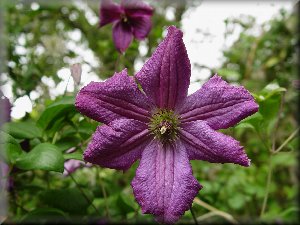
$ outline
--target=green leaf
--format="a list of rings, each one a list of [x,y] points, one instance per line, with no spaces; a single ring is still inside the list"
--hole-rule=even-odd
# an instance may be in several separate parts
[[[259,94],[258,96],[259,100],[263,101],[275,95],[281,94],[281,92],[285,92],[287,90],[284,88],[279,86],[277,82],[275,81],[272,82],[265,86]]]
[[[263,116],[258,112],[246,118],[239,123],[236,127],[237,128],[255,128],[256,131],[259,131],[262,125],[263,120]]]
[[[3,126],[3,130],[11,135],[16,138],[21,139],[30,139],[37,138],[42,136],[42,132],[40,128],[38,128],[34,122],[27,121],[25,122],[11,122],[7,123]]]
[[[278,113],[280,107],[281,97],[280,95],[274,95],[271,97],[267,98],[263,101],[259,102],[259,113],[263,116],[264,120],[270,121],[277,117]]]
[[[42,201],[52,207],[54,207],[73,214],[85,214],[86,210],[89,206],[91,204],[87,200],[77,188],[70,188],[66,189],[62,189],[52,190],[45,191],[41,193],[41,197]],[[88,197],[88,198],[92,200],[93,198],[92,193],[86,190],[84,192]]]
[[[6,161],[6,162],[14,164],[17,158],[24,153],[21,148],[21,147],[17,141],[10,135],[2,131],[0,131],[0,150],[1,148],[0,156],[4,158]]]
[[[245,196],[241,194],[236,193],[236,194],[232,196],[232,197],[228,199],[228,203],[231,208],[236,209],[240,209],[244,206],[245,202]]]
[[[122,215],[125,215],[131,212],[134,212],[135,210],[131,205],[126,202],[128,201],[125,201],[125,196],[121,195],[120,194],[117,198],[116,203],[117,208],[118,208]]]
[[[44,224],[48,222],[61,224],[63,221],[67,222],[67,218],[64,212],[60,210],[53,208],[40,208],[32,211],[27,214],[22,218],[21,222],[24,223]]]
[[[86,120],[82,120],[82,122],[81,120],[78,126],[78,131],[80,135],[83,139],[87,139],[94,133],[96,129],[99,124],[99,123],[92,122],[92,123]]]
[[[21,169],[26,170],[30,170],[39,169],[49,171],[63,172],[64,170],[64,159],[62,154],[60,150],[54,145],[47,143],[43,143],[38,145],[29,152],[29,153],[21,155],[16,161],[16,166]]]
[[[83,161],[83,154],[79,152],[73,152],[75,153],[64,154],[63,156],[65,160],[70,159],[74,159]]]
[[[74,104],[74,96],[66,96],[61,99],[55,102],[48,106],[42,114],[37,122],[37,124],[45,130],[49,130],[53,127],[56,126],[58,130],[59,129],[59,125],[58,127],[57,125],[59,121],[59,124],[63,122],[65,117],[69,115],[69,113],[75,113],[76,111]]]
[[[282,96],[282,92],[286,92],[286,89],[281,87],[276,83],[278,82],[273,82],[269,84],[268,84],[260,93],[257,98],[257,100],[259,104],[259,113],[263,116],[266,128],[267,126],[269,131],[272,127],[271,121],[275,119],[277,117],[280,106]]]
[[[276,154],[272,157],[272,164],[277,167],[281,166],[285,166],[287,167],[291,166],[295,166],[297,162],[297,159],[295,154],[293,153],[295,152],[280,152]]]
[[[239,79],[241,76],[236,70],[224,68],[220,68],[222,69],[217,70],[217,74],[221,76],[223,76],[229,81],[235,81],[239,80]]]
[[[270,60],[269,58],[265,64],[266,67],[269,68],[274,66],[281,60],[277,57],[271,57]]]
[[[56,142],[56,145],[62,152],[67,150],[73,147],[76,147],[80,141],[79,138],[75,137],[65,137]]]

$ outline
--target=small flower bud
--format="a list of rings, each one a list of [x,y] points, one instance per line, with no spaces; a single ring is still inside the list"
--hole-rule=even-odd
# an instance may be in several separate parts
[[[81,64],[77,63],[75,64],[73,64],[70,69],[71,71],[71,75],[73,79],[75,84],[78,85],[80,84],[81,76],[82,71]]]

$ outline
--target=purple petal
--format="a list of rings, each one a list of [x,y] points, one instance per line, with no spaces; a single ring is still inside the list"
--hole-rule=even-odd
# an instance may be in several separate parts
[[[84,165],[84,162],[80,161],[81,160],[69,159],[71,160],[67,160],[64,164],[64,168],[65,166],[64,173],[62,173],[66,176],[71,173],[73,173],[82,166]]]
[[[152,26],[151,23],[151,18],[146,16],[142,17],[140,17],[133,20],[131,20],[131,24],[133,29],[133,35],[139,40],[143,40],[148,35],[150,31]]]
[[[181,115],[182,120],[180,121],[183,123],[191,121],[202,120],[207,121],[208,125],[214,129],[224,129],[234,125],[241,120],[254,113],[258,111],[258,106],[249,92],[243,87],[238,87],[230,85],[226,82],[222,80],[220,76],[215,75],[208,81],[203,85],[203,87],[193,94],[188,97],[185,103],[179,112]]]
[[[170,109],[179,108],[186,98],[190,79],[190,61],[189,61],[185,46],[182,39],[182,32],[174,26],[169,26],[167,36],[164,40],[158,47],[150,59],[145,64],[141,70],[136,76],[137,79],[140,83],[144,91],[153,101],[160,108],[166,108]]]
[[[124,12],[124,11],[120,5],[116,4],[110,0],[103,0],[101,1],[100,10],[100,27],[101,27],[109,23],[116,22],[114,21],[120,20],[122,12],[123,14]]]
[[[186,146],[189,157],[190,160],[194,159],[203,160],[216,163],[232,163],[239,164],[243,166],[250,166],[250,161],[244,151],[242,146],[240,146],[238,141],[237,141],[231,137],[219,132],[215,131],[211,127],[207,125],[207,122],[199,120],[199,121],[188,122],[181,125],[180,133],[181,139]]]
[[[154,214],[159,222],[166,223],[174,223],[191,207],[193,200],[201,188],[201,186],[193,176],[192,173],[192,169],[185,148],[179,140],[172,146],[167,146],[163,147],[160,142],[153,140],[146,148],[143,152],[141,161],[136,173],[136,175],[131,184],[137,201],[141,207],[143,213],[149,213]]]
[[[120,21],[115,24],[114,23],[113,32],[113,40],[118,51],[122,53],[126,51],[132,41],[133,37],[132,31],[132,27],[127,23]]]
[[[152,108],[146,97],[138,88],[132,77],[127,76],[127,71],[126,69],[119,73],[115,73],[114,76],[103,82],[93,82],[82,88],[77,95],[75,104],[78,110],[83,114],[97,121],[107,124],[113,120],[126,117],[146,122],[149,122],[149,112]]]
[[[142,1],[136,0],[122,0],[121,4],[124,9],[125,9],[126,15],[128,15],[130,17],[150,16],[152,16],[153,12],[153,8],[147,4]]]
[[[11,107],[12,107],[8,98],[4,96],[2,92],[0,90],[0,127],[1,127],[3,123],[8,122],[11,120]]]
[[[129,119],[119,119],[111,122],[108,126],[106,125],[99,126],[93,136],[92,140],[89,144],[87,149],[84,153],[84,160],[91,163],[100,165],[101,166],[115,169],[126,170],[137,160],[141,157],[141,153],[145,146],[148,142],[149,136],[148,126],[141,122],[135,120]]]

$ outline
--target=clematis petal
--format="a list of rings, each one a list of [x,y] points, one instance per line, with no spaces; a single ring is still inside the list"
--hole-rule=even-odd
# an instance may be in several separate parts
[[[143,40],[148,35],[150,31],[152,26],[151,23],[151,18],[149,17],[143,16],[145,17],[140,17],[136,19],[131,21],[131,23],[133,30],[133,35],[139,40]]]
[[[168,33],[165,39],[158,47],[150,59],[145,64],[141,70],[136,75],[137,80],[139,81],[144,91],[153,101],[158,107],[172,109],[180,108],[180,105],[184,102],[186,97],[190,79],[190,61],[189,61],[185,46],[182,39],[182,32],[174,26],[170,26],[168,29]]]
[[[147,4],[142,1],[138,0],[122,0],[121,3],[121,4],[125,11],[126,15],[127,15],[130,17],[151,16],[152,16],[153,12],[153,8]]]
[[[106,167],[116,169],[127,170],[134,162],[140,158],[142,151],[148,143],[149,133],[147,125],[141,122],[135,120],[129,119],[120,119],[112,121],[109,125],[105,125],[99,126],[93,136],[92,140],[89,144],[86,151],[84,153],[84,160],[91,163],[101,165],[99,166]]]
[[[191,166],[184,145],[179,140],[172,145],[168,145],[164,147],[161,143],[154,139],[145,149],[142,154],[140,164],[136,172],[136,175],[131,184],[137,201],[141,207],[143,213],[149,213],[154,214],[159,222],[166,223],[174,223],[191,207],[193,200],[202,186],[197,181],[193,176]]]
[[[82,88],[77,95],[75,104],[78,110],[83,114],[97,121],[107,124],[113,120],[121,118],[130,118],[146,122],[149,122],[149,111],[152,107],[147,98],[143,93],[139,91],[137,86],[132,77],[127,76],[127,71],[126,69],[119,73],[115,73],[114,76],[103,82],[93,82]]]
[[[181,121],[182,123],[199,120],[203,120],[207,121],[208,125],[214,129],[224,129],[234,125],[240,121],[248,116],[253,114],[258,111],[258,106],[249,92],[243,87],[237,87],[230,85],[226,82],[219,76],[215,75],[208,81],[203,85],[203,87],[193,94],[188,97],[185,103],[179,112],[181,115]]]
[[[120,53],[122,53],[126,51],[132,41],[133,37],[132,31],[132,27],[128,24],[121,21],[120,21],[115,24],[114,23],[113,32],[113,39],[115,46]]]
[[[100,11],[100,27],[104,26],[107,24],[112,23],[116,21],[120,20],[122,12],[123,14],[124,12],[124,11],[121,6],[117,4],[110,0],[101,0]]]
[[[238,141],[229,136],[214,130],[204,121],[199,120],[199,121],[188,122],[181,125],[180,133],[181,139],[186,146],[189,157],[190,160],[194,159],[203,160],[216,163],[232,163],[239,164],[243,166],[250,166],[250,161],[244,151],[242,146],[240,146]]]

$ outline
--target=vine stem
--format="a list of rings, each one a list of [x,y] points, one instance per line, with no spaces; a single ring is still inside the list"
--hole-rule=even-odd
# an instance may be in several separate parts
[[[299,131],[299,126],[284,142],[282,145],[275,150],[274,149],[273,154],[275,154],[282,150],[296,135]]]
[[[191,206],[190,210],[194,220],[195,224],[198,225],[197,219],[193,210]]]
[[[264,214],[266,209],[268,197],[269,195],[269,191],[272,178],[273,169],[272,162],[272,155],[270,155],[269,160],[270,161],[269,164],[269,169],[267,178],[267,182],[265,194],[262,207],[260,215],[261,218]]]
[[[100,170],[98,166],[97,168],[97,172],[98,178],[101,188],[104,198],[105,206],[106,215],[108,219],[110,219],[109,206],[108,208],[107,194],[104,186],[103,183],[102,179],[100,175]]]
[[[78,189],[89,204],[93,205],[92,206],[99,215],[101,215],[101,213],[99,211],[88,197],[80,186],[78,182],[76,181],[74,177],[69,171],[66,167],[64,167],[65,169],[68,173],[68,174],[71,178],[75,184]]]

